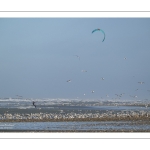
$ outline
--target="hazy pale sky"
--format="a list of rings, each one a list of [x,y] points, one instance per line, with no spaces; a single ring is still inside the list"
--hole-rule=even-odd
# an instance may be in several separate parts
[[[150,72],[150,18],[0,18],[0,97],[14,97],[19,94],[25,98],[88,98],[92,99],[107,98],[116,98],[116,94],[124,93],[124,99],[131,99],[135,96],[142,100],[146,99],[150,99]],[[105,41],[102,43],[103,35],[101,32],[94,32],[92,35],[92,30],[97,28],[102,29],[106,35]],[[144,84],[137,83],[139,82],[144,82]],[[88,72],[83,72],[82,70],[86,70]],[[67,80],[71,80],[71,82],[66,82]],[[81,58],[79,59],[76,55],[77,55]],[[90,92],[94,90],[94,93]]]

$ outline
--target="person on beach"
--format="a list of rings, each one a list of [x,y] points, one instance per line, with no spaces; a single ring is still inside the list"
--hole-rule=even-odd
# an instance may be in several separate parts
[[[36,107],[35,102],[33,100],[33,107],[34,105],[36,109]]]

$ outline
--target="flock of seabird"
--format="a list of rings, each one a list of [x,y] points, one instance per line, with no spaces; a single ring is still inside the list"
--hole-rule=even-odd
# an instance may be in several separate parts
[[[121,96],[125,93],[121,94],[114,94],[118,97],[123,97]],[[141,81],[137,82],[140,84],[144,84],[146,82]],[[137,98],[139,96],[136,95],[132,96],[131,94],[130,97]],[[73,55],[76,56],[80,61],[80,56],[78,55]],[[35,102],[33,100],[33,103],[32,103],[35,108],[36,108]],[[87,70],[81,70],[81,72],[87,72]],[[106,78],[102,77],[101,76],[101,80],[104,80]],[[69,83],[70,82],[71,82],[70,78],[69,80],[65,81]],[[94,90],[92,90],[91,93],[94,93]],[[134,91],[138,91],[140,89],[137,89]],[[128,58],[124,57],[125,60]],[[106,97],[109,97],[107,94]],[[85,96],[85,92],[83,95]],[[149,91],[150,93],[150,90],[146,90]],[[19,96],[18,95],[18,97],[19,97]]]
[[[144,84],[146,82],[141,81],[137,82],[140,84]],[[80,56],[78,55],[73,55],[76,56],[80,61]],[[87,70],[81,70],[81,72],[87,72]],[[106,78],[102,77],[101,76],[101,80],[104,80]],[[119,95],[115,94],[120,97],[123,96],[121,94]],[[133,96],[129,95],[132,97],[137,98],[137,96]],[[71,82],[71,80],[67,80],[67,82]],[[125,60],[128,58],[124,57],[124,61]],[[92,90],[91,93],[94,93],[94,90]],[[136,89],[135,91],[139,90],[140,89]],[[105,96],[108,97],[108,95]],[[150,91],[150,90],[149,89],[149,91]],[[85,95],[85,94],[84,93],[84,95]]]

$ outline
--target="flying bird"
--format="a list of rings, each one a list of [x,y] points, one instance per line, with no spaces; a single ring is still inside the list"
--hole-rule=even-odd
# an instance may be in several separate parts
[[[109,97],[108,93],[106,96],[107,97]]]
[[[87,70],[80,70],[83,72],[87,72]]]
[[[140,84],[144,84],[144,82],[137,82]]]
[[[71,80],[67,80],[66,82],[71,82]]]
[[[137,98],[139,97],[136,95],[134,96],[130,95],[130,97]]]
[[[76,55],[75,56],[80,60],[80,56]]]

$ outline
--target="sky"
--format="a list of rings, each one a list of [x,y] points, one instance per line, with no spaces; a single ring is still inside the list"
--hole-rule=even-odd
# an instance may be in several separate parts
[[[93,99],[109,99],[120,98],[116,95],[122,95],[122,99],[129,99],[133,100],[137,99],[141,100],[150,99],[150,27],[150,18],[0,18],[0,98],[9,97],[15,97],[19,95],[25,98],[70,98]],[[102,29],[105,33],[106,36],[104,42],[102,42],[104,36],[102,32],[99,31],[92,33],[93,30],[98,28]],[[67,82],[67,80],[71,80],[71,82]],[[145,82],[142,84],[137,82]]]

